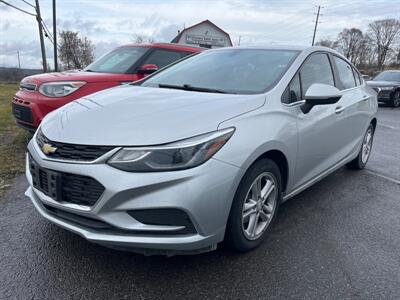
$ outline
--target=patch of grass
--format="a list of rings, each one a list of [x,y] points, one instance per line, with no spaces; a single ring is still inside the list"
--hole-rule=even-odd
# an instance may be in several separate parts
[[[18,88],[18,84],[0,84],[0,197],[10,185],[11,181],[18,175],[24,172],[25,168],[25,158],[26,146],[32,135],[24,130],[17,127],[11,112],[12,108],[11,104],[12,98]]]

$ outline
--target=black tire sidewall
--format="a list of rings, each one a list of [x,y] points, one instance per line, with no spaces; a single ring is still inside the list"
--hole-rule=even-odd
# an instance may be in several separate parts
[[[241,252],[245,252],[255,248],[264,241],[277,215],[282,195],[282,188],[280,171],[275,162],[269,159],[261,159],[253,164],[247,171],[243,177],[238,187],[234,197],[227,225],[226,234],[226,240],[233,249]],[[276,180],[278,187],[278,197],[276,207],[270,223],[261,237],[256,240],[250,240],[245,237],[242,228],[242,208],[249,189],[254,180],[262,173],[269,172]]]

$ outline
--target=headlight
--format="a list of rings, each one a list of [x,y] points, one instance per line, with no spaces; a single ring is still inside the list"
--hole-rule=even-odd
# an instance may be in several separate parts
[[[166,145],[154,147],[145,147],[123,148],[116,153],[108,162],[109,165],[122,170],[130,172],[150,172],[180,170],[191,168],[198,166],[205,162],[210,158],[227,142],[234,132],[234,127],[209,133]]]
[[[41,84],[39,88],[39,92],[44,95],[50,97],[63,97],[68,95],[79,89],[81,87],[87,83],[83,81],[74,81],[72,82],[53,82]]]
[[[388,86],[384,87],[379,87],[380,90],[389,91],[387,90],[391,90],[395,87],[391,86]]]

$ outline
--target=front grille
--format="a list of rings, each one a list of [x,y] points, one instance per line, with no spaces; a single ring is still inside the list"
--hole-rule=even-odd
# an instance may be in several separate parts
[[[70,213],[44,204],[44,208],[48,211],[47,212],[57,216],[58,217],[71,222],[76,223],[83,226],[99,230],[104,229],[112,229],[112,226],[105,222],[100,220],[94,219],[89,217],[85,217],[80,215]]]
[[[42,131],[40,129],[36,136],[36,141],[39,147],[42,148],[44,144],[48,144],[53,147],[57,148],[55,152],[46,154],[50,158],[67,160],[84,161],[92,161],[98,158],[116,147],[110,146],[102,146],[84,145],[70,144],[52,141],[45,137]]]
[[[19,105],[13,102],[12,105],[12,110],[13,114],[16,119],[24,122],[33,123],[33,118],[31,109],[29,107],[21,105]]]
[[[92,206],[100,197],[105,189],[99,182],[94,179],[90,177],[66,173],[62,173],[61,180],[61,199],[63,202],[67,202],[81,205]]]
[[[381,90],[378,95],[378,98],[381,99],[390,99],[392,91],[388,90]]]
[[[40,167],[29,154],[29,167],[32,178],[33,186],[57,202],[64,202],[88,206],[93,206],[105,190],[104,186],[91,177],[55,171]]]
[[[115,227],[101,220],[90,217],[72,213],[44,204],[43,205],[47,212],[57,218],[82,226],[93,229],[99,232],[106,233],[115,233],[127,235],[152,236],[166,236],[183,235],[187,234],[187,231],[183,230],[177,232],[173,231],[157,231],[157,230],[149,232],[150,231],[131,230],[123,229]]]
[[[35,91],[36,89],[36,84],[25,83],[21,82],[20,84],[20,88],[21,90],[30,91]]]

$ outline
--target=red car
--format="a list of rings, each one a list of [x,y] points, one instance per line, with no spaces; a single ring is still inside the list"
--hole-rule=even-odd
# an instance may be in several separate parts
[[[30,76],[23,79],[20,84],[20,89],[13,98],[12,105],[12,111],[18,125],[30,131],[35,131],[46,114],[70,102],[79,98],[98,91],[126,83],[139,80],[160,68],[191,54],[205,50],[201,48],[174,44],[158,43],[153,44],[127,45],[119,47],[100,58],[82,70],[75,70],[57,73],[48,73]]]

